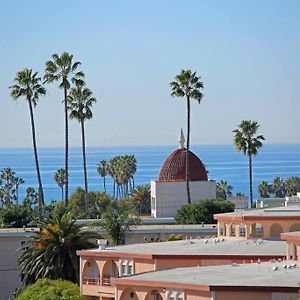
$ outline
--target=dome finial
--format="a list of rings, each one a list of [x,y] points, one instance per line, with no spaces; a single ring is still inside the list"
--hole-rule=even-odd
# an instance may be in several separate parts
[[[183,149],[186,147],[184,146],[185,140],[182,128],[181,129],[179,139],[179,145],[180,143],[179,149]]]

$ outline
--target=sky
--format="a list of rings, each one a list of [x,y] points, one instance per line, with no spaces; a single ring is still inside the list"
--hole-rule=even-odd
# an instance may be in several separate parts
[[[232,132],[243,119],[255,120],[261,125],[259,133],[264,135],[267,143],[300,143],[299,117],[300,107],[299,91],[300,79],[300,1],[255,0],[249,1],[152,0],[146,1],[131,0],[125,1],[75,0],[69,1],[12,0],[0,2],[0,47],[1,51],[0,74],[0,147],[30,147],[32,143],[28,105],[24,98],[14,102],[10,97],[8,87],[12,84],[16,73],[27,66],[43,76],[46,61],[50,59],[52,54],[66,51],[73,54],[75,60],[82,63],[80,68],[86,75],[87,86],[92,90],[97,101],[93,108],[94,118],[86,122],[86,140],[88,146],[149,145],[170,145],[177,144],[180,128],[186,129],[186,103],[183,98],[171,98],[169,84],[180,71],[188,68],[198,72],[204,84],[204,97],[200,105],[193,101],[191,119],[191,144],[231,144],[233,139]],[[39,147],[64,147],[64,131],[63,90],[58,88],[58,83],[46,85],[47,95],[41,98],[35,110],[36,131]],[[70,121],[70,146],[81,146],[80,126],[77,121]]]

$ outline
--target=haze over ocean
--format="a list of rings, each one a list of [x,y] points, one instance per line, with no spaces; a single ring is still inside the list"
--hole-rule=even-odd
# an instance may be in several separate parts
[[[87,162],[89,186],[89,190],[99,190],[103,191],[103,180],[96,170],[97,165],[100,160],[108,160],[116,155],[133,154],[137,157],[137,172],[135,178],[135,185],[150,183],[151,180],[157,179],[161,165],[169,153],[177,148],[174,146],[127,146],[122,147],[87,147]],[[243,192],[248,196],[248,164],[247,157],[236,151],[233,145],[192,145],[191,149],[203,162],[206,165],[209,172],[209,178],[215,180],[227,180],[234,188],[234,194],[237,192]],[[276,175],[285,178],[292,176],[300,176],[300,144],[266,144],[254,159],[254,166],[253,170],[254,174],[254,194],[255,200],[258,196],[257,191],[257,185],[263,180],[271,181]],[[24,198],[26,187],[31,186],[37,188],[36,173],[32,148],[2,148],[0,151],[0,168],[11,167],[19,177],[23,178],[25,182],[20,189],[20,200]],[[40,148],[39,153],[41,170],[46,202],[49,203],[52,199],[61,200],[61,191],[53,179],[54,173],[57,169],[64,166],[64,148]],[[70,194],[75,191],[78,186],[84,187],[81,147],[70,148],[70,179],[69,183],[70,189]],[[107,186],[108,192],[112,193],[112,180],[107,176]]]

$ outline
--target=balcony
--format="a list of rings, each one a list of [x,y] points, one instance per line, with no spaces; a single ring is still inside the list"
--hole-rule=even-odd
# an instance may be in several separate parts
[[[88,277],[83,277],[82,282],[82,284],[93,285],[100,285],[100,278]]]
[[[102,279],[102,285],[105,286],[110,286],[111,284],[111,276],[109,275],[104,275]]]

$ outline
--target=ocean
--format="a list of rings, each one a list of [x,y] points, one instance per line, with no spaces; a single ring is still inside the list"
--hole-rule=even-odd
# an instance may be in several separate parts
[[[134,154],[137,160],[137,171],[135,177],[135,184],[137,185],[149,183],[153,180],[157,179],[161,165],[169,153],[176,149],[176,146],[139,146],[119,147],[87,147],[87,162],[89,190],[103,191],[103,180],[97,172],[97,165],[100,160],[108,160],[117,155]],[[221,180],[225,180],[234,187],[233,192],[242,192],[249,196],[248,161],[246,156],[236,151],[233,145],[192,145],[191,149],[202,161],[207,167],[209,178],[217,181]],[[263,180],[271,181],[276,175],[285,178],[292,176],[300,176],[300,144],[266,144],[253,159],[253,185],[254,197],[258,198],[257,188],[258,184]],[[36,173],[32,148],[2,148],[0,151],[0,169],[6,167],[10,167],[15,171],[17,175],[25,180],[25,184],[21,185],[19,193],[20,201],[24,197],[27,186],[37,187]],[[54,180],[54,172],[58,169],[64,167],[64,148],[39,148],[40,167],[41,171],[46,203],[49,203],[52,199],[61,200],[61,191]],[[75,191],[78,186],[84,188],[82,160],[82,153],[80,147],[70,148],[69,169],[69,184],[70,194]],[[107,188],[109,193],[112,193],[112,180],[107,176]]]

